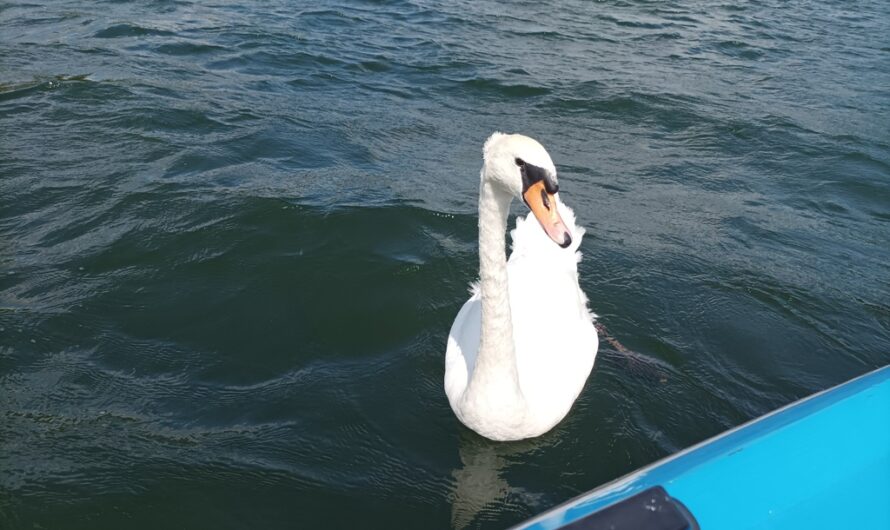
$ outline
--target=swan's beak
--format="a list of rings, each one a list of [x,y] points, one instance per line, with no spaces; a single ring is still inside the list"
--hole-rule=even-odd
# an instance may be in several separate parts
[[[557,211],[555,195],[548,192],[545,186],[545,182],[541,180],[528,187],[522,195],[524,200],[531,210],[549,237],[563,249],[571,245],[572,239],[566,226]]]

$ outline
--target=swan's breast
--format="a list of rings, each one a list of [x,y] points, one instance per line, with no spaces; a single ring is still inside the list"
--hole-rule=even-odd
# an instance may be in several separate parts
[[[594,362],[597,351],[598,341],[591,316],[586,306],[586,298],[578,285],[576,272],[563,269],[542,275],[536,267],[526,267],[521,264],[510,267],[510,294],[515,348],[520,385],[531,415],[551,427],[564,417],[583,388]]]

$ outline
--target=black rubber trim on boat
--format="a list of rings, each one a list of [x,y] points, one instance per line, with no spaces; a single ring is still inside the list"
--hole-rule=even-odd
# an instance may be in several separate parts
[[[669,496],[663,487],[655,486],[595,512],[583,518],[561,527],[559,530],[700,530],[699,525],[687,508],[679,501]]]

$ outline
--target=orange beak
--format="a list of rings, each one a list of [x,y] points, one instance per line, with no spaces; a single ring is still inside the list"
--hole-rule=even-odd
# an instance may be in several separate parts
[[[572,240],[568,230],[557,211],[557,202],[554,194],[548,193],[543,180],[533,184],[521,195],[549,237],[562,248],[566,248],[571,244]]]

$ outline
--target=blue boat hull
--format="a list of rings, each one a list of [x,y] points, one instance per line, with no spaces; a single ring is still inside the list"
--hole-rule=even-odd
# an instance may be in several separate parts
[[[688,512],[690,524],[671,527],[734,530],[765,529],[890,529],[890,365],[836,387],[796,402],[594,490],[518,526],[524,529],[599,528],[604,518],[633,516],[636,502],[641,509],[656,510],[641,504],[650,489],[655,496],[660,486],[680,512]],[[618,520],[611,525],[615,528],[632,527]]]

